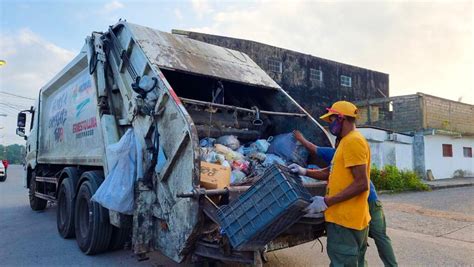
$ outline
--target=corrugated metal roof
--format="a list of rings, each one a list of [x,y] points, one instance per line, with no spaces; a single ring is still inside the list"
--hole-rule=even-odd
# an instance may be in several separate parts
[[[152,64],[156,64],[160,68],[173,69],[196,74],[214,77],[221,79],[268,88],[280,88],[278,84],[274,81],[247,55],[241,52],[221,47],[190,39],[183,36],[175,35],[135,24],[127,23],[123,23],[127,25],[133,34],[135,40],[142,48],[150,60]]]

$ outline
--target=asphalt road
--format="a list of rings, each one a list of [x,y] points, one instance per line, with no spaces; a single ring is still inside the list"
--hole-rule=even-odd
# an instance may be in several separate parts
[[[383,195],[382,198],[389,228],[388,232],[392,240],[400,266],[474,266],[474,187],[466,187],[440,190],[429,192],[406,193],[394,195]],[[7,181],[0,184],[0,266],[168,266],[175,266],[173,262],[156,252],[148,262],[137,262],[130,251],[120,251],[93,256],[86,256],[79,250],[74,239],[64,240],[56,232],[56,207],[52,205],[42,212],[34,212],[29,207],[27,196],[27,189],[23,187],[22,177],[23,173],[22,166],[9,166]],[[329,266],[329,261],[325,251],[321,254],[321,245],[316,241],[299,246],[269,253],[269,261],[265,266]],[[367,252],[367,260],[370,266],[381,266],[374,243],[369,239],[370,246]],[[325,239],[321,239],[325,249]]]

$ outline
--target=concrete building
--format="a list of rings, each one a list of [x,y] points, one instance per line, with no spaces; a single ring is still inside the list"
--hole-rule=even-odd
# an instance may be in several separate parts
[[[413,169],[427,178],[441,179],[445,178],[474,176],[474,162],[472,150],[474,146],[474,105],[467,104],[421,93],[410,95],[376,99],[357,102],[361,112],[361,118],[358,124],[381,127],[413,135]]]
[[[414,137],[411,135],[394,132],[390,130],[373,127],[359,127],[358,129],[368,141],[371,151],[371,163],[380,169],[387,165],[392,165],[402,170],[413,170],[414,165],[413,150],[413,145]]]
[[[172,30],[173,34],[179,34],[197,40],[246,53],[258,65],[298,102],[316,118],[326,112],[325,108],[329,107],[336,101],[340,100],[357,101],[389,96],[389,75],[384,73],[333,61],[253,41],[227,37],[180,30]]]

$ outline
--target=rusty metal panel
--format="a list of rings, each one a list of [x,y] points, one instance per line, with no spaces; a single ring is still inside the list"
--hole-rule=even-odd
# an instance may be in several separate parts
[[[71,63],[42,90],[41,95],[41,105],[39,127],[40,127],[38,161],[39,163],[54,164],[70,164],[102,166],[103,144],[101,135],[99,131],[100,122],[97,119],[97,107],[96,92],[93,88],[87,66],[86,56],[82,51]]]
[[[131,31],[135,41],[141,46],[144,52],[151,62],[162,68],[182,71],[190,73],[214,77],[219,79],[226,80],[268,88],[280,88],[278,84],[274,81],[247,55],[241,52],[209,44],[184,37],[129,23],[125,23]]]
[[[137,25],[132,29],[128,23],[122,22],[113,27],[121,46],[130,54],[130,64],[140,73],[144,72],[158,79],[158,87],[153,93],[156,97],[146,99],[153,102],[156,111],[162,110],[152,119],[148,116],[136,115],[130,119],[136,136],[145,150],[144,138],[150,128],[153,120],[160,135],[159,144],[167,158],[164,167],[153,175],[152,190],[139,190],[135,204],[133,231],[134,249],[135,253],[145,253],[150,250],[151,246],[177,262],[181,262],[189,252],[199,231],[199,216],[200,212],[198,200],[177,198],[177,193],[191,191],[199,182],[199,141],[193,121],[179,99],[150,55],[142,46],[138,45],[141,38],[153,40],[153,36],[143,35],[143,27]],[[120,64],[111,58],[111,65],[114,72],[114,77],[120,77],[117,82],[121,92],[129,91],[130,104],[134,105],[135,94],[130,88],[131,80],[127,72],[120,73]],[[143,165],[145,171],[149,166],[149,160],[144,160]],[[139,27],[141,35],[131,31]],[[148,151],[143,151],[144,159],[148,158]],[[152,214],[153,218],[148,215]]]

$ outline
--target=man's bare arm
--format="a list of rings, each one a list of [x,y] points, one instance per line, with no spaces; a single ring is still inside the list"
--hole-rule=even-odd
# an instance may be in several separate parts
[[[367,168],[365,164],[363,165],[358,165],[350,168],[353,175],[354,179],[353,183],[352,183],[346,188],[342,191],[334,196],[325,198],[325,203],[329,206],[342,202],[360,194],[368,190],[369,186],[367,174]]]
[[[329,168],[326,168],[322,169],[318,169],[320,170],[312,169],[307,169],[306,174],[306,176],[319,180],[328,180],[330,172],[329,173]]]
[[[316,152],[317,146],[307,140],[306,139],[302,134],[300,131],[296,130],[292,133],[294,133],[295,139],[301,143],[310,153],[312,156],[316,156]]]

